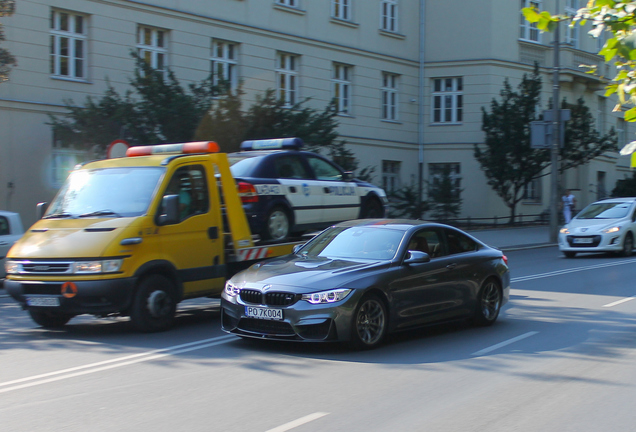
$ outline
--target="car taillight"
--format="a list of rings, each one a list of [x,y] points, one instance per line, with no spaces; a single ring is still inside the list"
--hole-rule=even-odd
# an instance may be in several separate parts
[[[504,262],[507,266],[508,263],[508,259],[507,256],[503,255],[502,254],[502,258]]]
[[[258,194],[255,188],[252,184],[244,182],[238,182],[238,192],[242,203],[253,203],[258,202]]]

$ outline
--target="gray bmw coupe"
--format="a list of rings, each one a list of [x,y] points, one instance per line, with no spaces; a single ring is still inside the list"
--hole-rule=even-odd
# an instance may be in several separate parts
[[[439,322],[470,318],[478,325],[491,325],[497,320],[501,307],[509,300],[510,276],[506,258],[501,251],[490,247],[464,232],[451,226],[415,220],[367,220],[344,222],[328,228],[289,255],[258,263],[232,277],[226,284],[221,301],[222,327],[224,331],[243,337],[266,339],[316,342],[347,341],[356,349],[369,349],[378,346],[388,333]]]

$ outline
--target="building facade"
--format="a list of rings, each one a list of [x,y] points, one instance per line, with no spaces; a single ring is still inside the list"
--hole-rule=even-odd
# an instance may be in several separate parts
[[[100,99],[110,83],[121,95],[128,89],[135,65],[130,52],[136,52],[158,70],[172,70],[182,84],[201,81],[212,72],[236,84],[242,81],[245,92],[244,109],[270,88],[290,104],[310,97],[307,106],[321,110],[334,98],[339,106],[339,132],[363,167],[375,167],[373,182],[391,192],[418,182],[420,165],[424,182],[433,182],[447,166],[462,197],[461,217],[506,217],[510,211],[490,188],[473,153],[474,145],[485,141],[481,127],[481,109],[497,98],[506,78],[514,88],[538,61],[543,77],[543,109],[552,95],[552,34],[542,34],[522,19],[520,8],[533,4],[550,11],[569,11],[578,8],[575,0],[443,0],[151,0],[19,0],[14,15],[2,19],[7,39],[3,44],[19,60],[8,81],[0,85],[0,208],[20,212],[28,225],[35,220],[35,203],[50,200],[72,166],[88,156],[55,141],[50,124],[50,115],[66,114],[65,99],[82,106],[88,96]],[[586,74],[578,65],[594,63],[611,73],[596,53],[600,42],[589,37],[584,29],[562,29],[560,96],[573,102],[581,96],[596,115],[597,128],[603,132],[613,126],[621,131],[619,146],[630,140],[628,127],[611,111],[615,103],[604,98],[600,80]],[[610,192],[617,180],[629,174],[629,159],[612,152],[565,174],[560,182],[573,191],[582,205]],[[539,214],[549,207],[549,176],[530,184],[517,213],[528,215]]]

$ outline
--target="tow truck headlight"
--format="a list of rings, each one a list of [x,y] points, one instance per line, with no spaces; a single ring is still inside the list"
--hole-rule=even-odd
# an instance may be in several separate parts
[[[237,296],[240,292],[240,288],[229,281],[227,281],[225,287],[225,292],[228,296],[233,297]]]
[[[352,290],[350,289],[334,289],[336,290],[331,290],[308,294],[303,294],[301,299],[313,304],[322,304],[333,303],[342,300],[347,297]]]
[[[111,273],[119,271],[123,262],[123,259],[115,259],[113,260],[101,260],[82,262],[75,262],[74,264],[73,273],[78,274],[90,274],[107,273]]]
[[[621,228],[620,226],[612,226],[614,227],[610,227],[603,230],[604,233],[612,233],[619,232]]]
[[[20,264],[17,262],[9,260],[6,260],[4,265],[6,274],[18,274],[20,271]]]

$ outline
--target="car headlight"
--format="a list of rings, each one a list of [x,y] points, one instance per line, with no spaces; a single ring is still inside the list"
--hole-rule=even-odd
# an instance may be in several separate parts
[[[240,292],[240,288],[236,285],[231,282],[232,281],[227,281],[225,285],[225,292],[228,296],[233,297],[237,296]]]
[[[612,233],[619,232],[621,228],[620,226],[614,226],[607,228],[602,231],[605,233]]]
[[[21,268],[20,264],[16,261],[6,260],[4,265],[6,274],[17,274],[20,272]]]
[[[559,232],[562,234],[569,234],[570,232],[568,228],[564,227],[562,228],[561,228]]]
[[[80,261],[73,263],[73,273],[78,274],[90,274],[107,273],[111,273],[119,271],[123,263],[123,259],[115,259],[111,260],[107,260],[85,261],[87,262]]]
[[[320,304],[333,303],[342,300],[347,297],[352,290],[350,289],[334,289],[336,290],[331,290],[308,294],[303,294],[301,299],[313,304]]]

